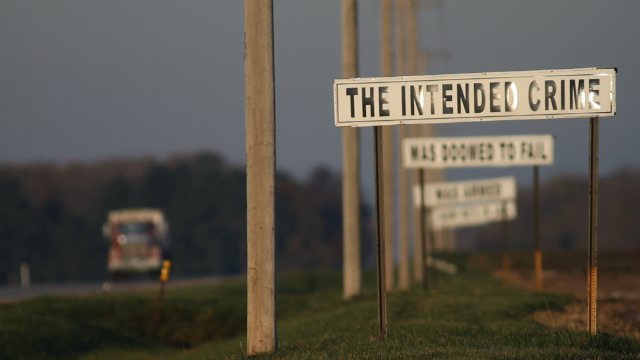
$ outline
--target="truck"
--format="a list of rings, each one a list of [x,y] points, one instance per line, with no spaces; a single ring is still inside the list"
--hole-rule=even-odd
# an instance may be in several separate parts
[[[169,227],[163,212],[159,209],[147,208],[131,208],[111,211],[108,214],[107,221],[103,226],[103,233],[110,243],[108,254],[108,271],[111,279],[117,279],[132,276],[136,274],[147,274],[152,275],[160,273],[163,260],[169,259]]]

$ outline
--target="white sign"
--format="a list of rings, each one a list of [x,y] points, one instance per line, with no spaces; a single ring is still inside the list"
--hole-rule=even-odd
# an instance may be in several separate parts
[[[460,167],[478,167],[482,166],[495,167],[531,165],[552,165],[554,160],[554,140],[552,135],[522,135],[520,136],[468,137],[437,138],[433,137],[425,138],[404,138],[403,143],[403,162],[405,168],[437,168]]]
[[[464,181],[433,183],[425,184],[424,189],[425,203],[427,207],[432,207],[469,202],[476,202],[515,199],[517,194],[515,177],[504,177],[500,178]],[[415,185],[413,190],[414,192],[414,202],[416,207],[421,207],[421,197],[420,185]]]
[[[582,69],[484,73],[469,74],[339,79],[334,81],[334,110],[336,126],[367,126],[420,123],[441,123],[479,121],[602,116],[614,116],[616,111],[616,68],[586,68]]]
[[[460,206],[450,206],[434,208],[431,212],[430,220],[432,229],[437,230],[445,228],[452,228],[483,225],[493,222],[506,220],[512,220],[516,218],[517,214],[517,209],[515,201],[509,199],[509,201],[485,203]]]

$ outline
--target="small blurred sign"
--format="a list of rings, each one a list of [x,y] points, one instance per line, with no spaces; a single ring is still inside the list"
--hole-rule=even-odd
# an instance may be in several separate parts
[[[456,228],[483,225],[488,223],[515,219],[517,215],[517,210],[515,200],[510,200],[506,201],[500,201],[485,203],[478,203],[454,206],[435,207],[431,212],[430,220],[432,229],[437,230],[447,228]]]
[[[536,165],[551,165],[554,161],[554,140],[552,135],[519,135],[515,136],[465,137],[453,137],[447,138],[441,137],[405,138],[402,145],[403,157],[403,167],[408,168],[439,168],[462,167],[498,167]]]
[[[463,203],[515,199],[517,194],[515,177],[505,177],[501,178],[483,179],[478,180],[434,183],[424,184],[425,203],[427,207],[435,207],[443,205],[447,205]],[[414,202],[416,207],[421,207],[421,197],[420,185],[414,185]]]

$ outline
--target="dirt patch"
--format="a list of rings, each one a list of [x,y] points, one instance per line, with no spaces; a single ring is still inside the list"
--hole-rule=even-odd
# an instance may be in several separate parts
[[[630,337],[640,340],[640,274],[630,273],[606,273],[598,275],[597,330]],[[553,327],[565,327],[575,330],[587,330],[587,276],[579,270],[574,270],[570,272],[544,271],[543,286],[545,292],[571,295],[578,299],[566,307],[565,311],[539,311],[533,314],[532,318],[545,325]],[[528,289],[535,290],[534,274],[530,271],[513,271],[507,280],[510,284]],[[503,273],[497,272],[493,276],[504,278]]]

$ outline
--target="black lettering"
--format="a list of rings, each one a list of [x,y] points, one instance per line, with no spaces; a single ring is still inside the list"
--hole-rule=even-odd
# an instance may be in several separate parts
[[[401,86],[401,90],[402,116],[406,116],[406,97],[405,90],[406,92],[405,86]]]
[[[545,83],[545,110],[549,110],[549,103],[551,102],[553,109],[553,110],[557,110],[557,107],[555,99],[556,89],[556,85],[555,81],[551,80],[546,80]]]
[[[415,160],[414,161],[418,159],[418,147],[416,146],[411,146],[411,151],[410,156],[411,160]]]
[[[351,117],[354,118],[355,116],[355,111],[354,98],[358,93],[358,92],[357,88],[347,88],[346,91],[347,95],[350,96],[351,113]]]
[[[453,108],[451,107],[447,107],[447,102],[453,101],[452,100],[452,95],[448,95],[447,92],[452,90],[452,85],[450,84],[444,84],[442,85],[443,97],[442,103],[443,109],[443,114],[453,114]]]
[[[477,144],[470,144],[469,149],[469,159],[471,160],[475,160],[476,158]]]
[[[589,108],[592,109],[600,109],[600,102],[596,102],[595,100],[595,96],[599,96],[599,90],[595,90],[593,86],[599,86],[599,79],[589,79]]]
[[[379,116],[381,117],[390,115],[390,110],[388,109],[384,109],[384,105],[389,103],[389,99],[383,96],[383,94],[387,93],[388,94],[389,90],[388,92],[389,87],[387,86],[382,86],[378,88],[379,108]]]
[[[366,106],[370,106],[371,113],[370,117],[375,117],[374,106],[374,88],[370,86],[370,95],[368,98],[366,95],[366,88],[362,88],[363,92],[362,99],[362,116],[366,118]]]
[[[511,82],[505,82],[505,112],[512,112],[516,109],[518,100],[517,97],[517,89],[515,83]]]
[[[469,113],[469,99],[468,95],[469,91],[469,85],[470,84],[466,83],[464,92],[463,92],[461,84],[457,84],[457,98],[458,114],[462,113],[461,112],[462,107],[464,107],[466,113]]]
[[[484,87],[482,83],[474,83],[474,112],[476,113],[480,113],[484,111],[485,105],[485,94]],[[481,97],[481,103],[479,103],[479,98],[478,93],[480,93]]]
[[[416,95],[416,90],[414,86],[410,86],[411,108],[411,115],[415,115],[415,109],[416,108],[417,108],[419,115],[423,115],[423,93],[422,86],[420,85],[418,86],[418,90],[419,96],[417,93]]]
[[[500,83],[496,82],[491,82],[490,85],[490,112],[500,112],[501,108],[499,103],[500,99],[500,94],[498,90],[499,88]]]
[[[569,99],[570,105],[569,109],[574,109],[574,103],[575,105],[575,109],[584,109],[585,105],[584,81],[585,80],[579,80],[577,89],[575,80],[569,80]]]
[[[435,114],[435,101],[434,97],[435,97],[434,93],[439,91],[437,85],[427,85],[426,87],[426,91],[430,93],[430,97],[431,113],[432,115]]]
[[[515,156],[515,147],[513,143],[509,143],[507,147],[507,155],[510,160],[513,160]]]
[[[533,99],[533,90],[534,88],[539,91],[540,90],[540,86],[538,82],[538,81],[535,80],[530,83],[528,95],[530,108],[533,111],[538,111],[541,101],[538,99],[534,104]]]
[[[565,110],[565,80],[561,80],[561,86],[560,84],[561,90],[561,110]]]

